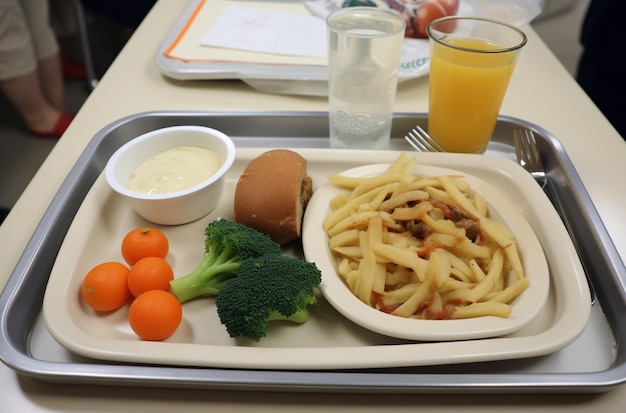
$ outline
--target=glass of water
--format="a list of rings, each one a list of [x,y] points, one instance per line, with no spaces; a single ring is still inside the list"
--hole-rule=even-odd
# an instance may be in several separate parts
[[[379,149],[388,147],[393,116],[393,112],[405,25],[404,18],[395,11],[371,7],[349,7],[338,10],[327,16],[329,83],[329,102],[330,146],[334,148],[358,148]]]

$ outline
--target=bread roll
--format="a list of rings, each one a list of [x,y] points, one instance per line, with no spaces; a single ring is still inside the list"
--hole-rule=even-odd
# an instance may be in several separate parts
[[[303,213],[312,195],[312,181],[306,172],[307,160],[295,152],[288,150],[279,149],[265,152],[250,162],[240,177],[236,187],[234,201],[234,213],[235,221],[255,229],[268,235],[277,243],[283,244],[300,238]]]

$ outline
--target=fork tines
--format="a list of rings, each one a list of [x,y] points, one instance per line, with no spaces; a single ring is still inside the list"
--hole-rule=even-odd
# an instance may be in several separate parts
[[[412,147],[418,151],[425,152],[445,152],[445,149],[434,140],[424,129],[417,125],[415,128],[408,132],[405,138]]]

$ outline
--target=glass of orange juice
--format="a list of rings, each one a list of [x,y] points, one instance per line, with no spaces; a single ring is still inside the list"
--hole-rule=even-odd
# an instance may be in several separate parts
[[[520,51],[527,41],[526,35],[519,29],[504,23],[484,18],[453,16],[435,20],[429,24],[427,31],[430,41],[429,107],[428,122],[428,131],[448,152],[483,153],[486,149],[492,135],[504,97]]]

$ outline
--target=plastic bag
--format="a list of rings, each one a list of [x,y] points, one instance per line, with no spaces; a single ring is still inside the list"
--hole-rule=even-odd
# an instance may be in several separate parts
[[[517,26],[521,26],[530,22],[540,13],[542,0],[310,0],[303,3],[312,14],[324,18],[331,12],[344,7],[367,6],[389,8],[400,12],[405,18],[407,25],[405,36],[411,38],[426,38],[426,26],[434,19],[450,15],[478,16],[491,18],[509,23]]]
[[[456,14],[459,7],[459,0],[314,0],[314,1],[304,1],[305,6],[315,15],[324,17],[329,13],[340,8],[362,6],[386,8],[397,11],[405,18],[406,26],[405,37],[420,38],[426,38],[426,28],[429,22],[437,18]]]
[[[502,21],[518,27],[522,26],[529,23],[541,13],[544,0],[460,0],[468,9],[472,9],[474,14],[480,16]]]

